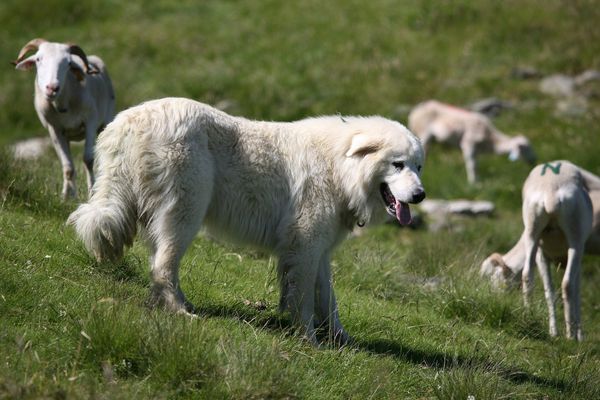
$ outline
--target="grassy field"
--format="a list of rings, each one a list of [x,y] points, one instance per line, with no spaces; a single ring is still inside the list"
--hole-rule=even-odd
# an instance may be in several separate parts
[[[149,281],[146,251],[137,241],[118,264],[96,264],[64,223],[77,201],[60,202],[61,176],[59,162],[51,151],[33,164],[13,160],[7,148],[17,140],[46,134],[33,111],[33,75],[12,70],[8,62],[31,37],[78,42],[88,53],[102,55],[111,72],[120,110],[153,97],[183,96],[222,106],[230,113],[258,119],[291,120],[318,114],[378,114],[405,122],[406,107],[431,97],[462,105],[493,95],[516,105],[494,121],[506,133],[522,133],[530,137],[541,162],[564,157],[600,175],[598,127],[600,118],[598,94],[590,99],[588,112],[576,118],[558,117],[554,112],[556,100],[538,92],[538,80],[518,80],[510,75],[515,67],[531,66],[543,73],[577,74],[588,68],[600,69],[599,1],[486,0],[364,1],[182,1],[50,0],[3,0],[0,4],[0,56],[6,61],[0,80],[0,350],[0,398],[247,398],[366,399],[389,398],[450,399],[600,399],[600,259],[585,257],[582,288],[583,344],[549,337],[541,284],[538,279],[533,307],[524,310],[519,292],[495,293],[478,275],[479,264],[490,252],[508,250],[520,234],[520,189],[529,167],[494,156],[481,157],[481,183],[468,187],[460,153],[434,146],[426,164],[423,178],[429,197],[493,200],[498,208],[492,219],[454,220],[447,229],[435,232],[402,229],[389,225],[371,228],[342,244],[332,259],[341,319],[357,344],[343,349],[310,347],[290,330],[289,316],[277,314],[276,260],[263,253],[198,237],[187,253],[181,268],[183,289],[202,314],[192,321],[147,307]],[[84,198],[84,172],[79,168],[80,199]],[[562,270],[552,269],[557,283]],[[562,303],[558,302],[562,334]]]

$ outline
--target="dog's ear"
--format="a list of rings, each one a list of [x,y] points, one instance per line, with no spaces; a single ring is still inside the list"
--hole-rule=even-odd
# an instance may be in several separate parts
[[[371,137],[368,134],[358,133],[353,136],[349,149],[346,153],[346,157],[361,156],[361,157],[366,155],[377,151],[381,149],[382,145],[381,141]]]

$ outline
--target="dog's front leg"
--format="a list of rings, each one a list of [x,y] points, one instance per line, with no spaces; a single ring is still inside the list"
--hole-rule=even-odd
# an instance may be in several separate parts
[[[279,266],[279,276],[281,289],[280,310],[289,310],[294,324],[307,339],[314,345],[318,345],[315,328],[315,284],[317,277],[319,263],[317,258],[312,255],[306,255],[305,253],[289,252],[291,253],[280,257]]]
[[[320,325],[327,329],[329,338],[335,342],[341,345],[347,344],[351,339],[345,330],[339,318],[339,314],[336,299],[332,285],[331,269],[329,259],[329,254],[325,254],[322,258],[320,264],[316,284],[316,311]]]

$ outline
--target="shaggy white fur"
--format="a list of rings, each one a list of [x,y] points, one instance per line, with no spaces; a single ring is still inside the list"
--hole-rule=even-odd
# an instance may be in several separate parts
[[[178,274],[180,260],[202,223],[212,234],[272,250],[279,258],[278,272],[281,288],[280,307],[290,311],[294,322],[314,344],[316,328],[327,328],[330,336],[343,344],[349,339],[340,322],[331,280],[329,258],[333,249],[355,225],[384,219],[386,211],[403,223],[411,222],[408,203],[420,202],[426,196],[420,181],[423,152],[419,140],[400,124],[380,117],[329,117],[311,118],[291,123],[259,122],[231,116],[201,103],[185,99],[169,98],[145,103],[120,113],[101,135],[97,144],[97,179],[90,201],[80,206],[69,218],[88,249],[99,261],[121,257],[125,245],[131,244],[138,225],[144,231],[151,253],[151,267],[154,292],[158,303],[178,312],[193,312],[180,289]]]

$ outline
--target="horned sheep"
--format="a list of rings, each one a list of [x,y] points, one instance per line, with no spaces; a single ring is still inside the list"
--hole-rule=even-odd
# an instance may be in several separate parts
[[[95,137],[114,117],[115,97],[111,80],[103,61],[97,56],[86,56],[85,52],[77,45],[51,42],[38,38],[30,41],[21,49],[14,63],[17,70],[29,70],[36,66],[34,106],[42,125],[48,130],[53,145],[62,165],[63,173],[63,184],[62,195],[64,199],[76,196],[75,171],[70,150],[70,141],[86,139],[83,158],[87,177],[88,194],[94,182],[93,168]],[[28,53],[35,50],[35,54],[25,57]]]

